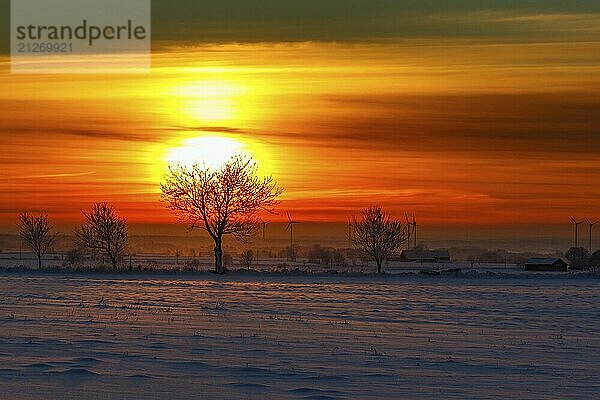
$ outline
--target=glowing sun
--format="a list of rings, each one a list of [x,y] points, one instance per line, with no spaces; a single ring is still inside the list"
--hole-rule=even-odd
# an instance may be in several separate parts
[[[217,168],[223,165],[234,155],[240,155],[248,157],[253,157],[252,153],[244,143],[238,140],[228,137],[211,135],[186,139],[178,145],[167,150],[165,160],[170,165],[177,165],[190,166],[197,163],[210,168]]]

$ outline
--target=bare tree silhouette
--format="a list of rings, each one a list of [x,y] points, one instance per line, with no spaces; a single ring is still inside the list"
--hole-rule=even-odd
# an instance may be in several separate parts
[[[245,269],[249,270],[253,263],[255,258],[254,253],[252,250],[248,249],[244,251],[243,251],[240,256],[240,266]]]
[[[384,213],[381,207],[370,207],[362,211],[362,215],[360,220],[354,218],[352,224],[352,234],[350,238],[354,247],[365,255],[371,258],[376,262],[378,273],[382,273],[382,264],[386,260],[406,241],[408,236],[407,225],[403,225],[400,220],[393,219]]]
[[[95,203],[89,211],[82,211],[86,221],[75,233],[76,239],[76,244],[95,253],[103,255],[109,259],[113,268],[116,268],[123,257],[127,248],[128,238],[128,232],[126,219],[118,216],[112,206],[105,202],[101,203]]]
[[[261,222],[259,215],[260,211],[274,212],[274,208],[278,203],[277,198],[282,192],[272,177],[258,178],[256,165],[251,158],[235,155],[219,169],[212,169],[198,163],[188,167],[181,165],[171,166],[165,180],[161,185],[162,197],[180,221],[189,224],[190,229],[199,228],[205,230],[214,241],[215,273],[224,273],[222,242],[223,235],[231,235],[237,240],[244,242],[258,232]]]
[[[592,270],[596,272],[600,270],[600,250],[597,250],[590,256],[589,260],[589,264]]]
[[[47,215],[41,214],[36,217],[25,212],[20,214],[17,225],[19,228],[19,235],[25,244],[31,248],[35,254],[38,260],[38,268],[41,269],[42,265],[42,258],[51,248],[55,242],[57,234],[51,234],[51,224]]]
[[[589,265],[590,252],[586,248],[582,247],[572,247],[565,253],[565,257],[570,262],[571,268],[578,269],[584,269]]]

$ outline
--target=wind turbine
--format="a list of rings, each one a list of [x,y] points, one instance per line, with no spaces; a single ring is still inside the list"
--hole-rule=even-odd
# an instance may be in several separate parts
[[[587,217],[586,220],[588,222],[589,228],[589,250],[591,254],[593,252],[592,245],[592,229],[594,225],[598,224],[600,221],[596,221],[592,223]]]
[[[409,218],[407,213],[405,210],[405,216],[407,228],[407,250],[410,250],[411,240],[411,234],[412,224],[409,220]]]
[[[352,246],[352,223],[350,219],[351,218],[348,218],[347,227],[347,234],[348,242],[349,246]]]
[[[414,232],[414,246],[416,249],[417,245],[417,226],[418,226],[415,218],[415,214],[413,212],[412,219],[413,219],[412,224]]]
[[[293,228],[294,224],[298,224],[301,222],[292,220],[290,215],[287,211],[288,223],[286,227],[286,232],[289,228],[290,234],[290,247],[293,248]]]
[[[574,247],[578,247],[578,226],[585,221],[577,221],[571,216],[570,218],[574,224],[574,229],[575,227],[574,234],[574,239],[575,243]]]
[[[262,239],[265,240],[265,229],[267,224],[271,222],[270,220],[266,221],[261,219],[262,231]]]

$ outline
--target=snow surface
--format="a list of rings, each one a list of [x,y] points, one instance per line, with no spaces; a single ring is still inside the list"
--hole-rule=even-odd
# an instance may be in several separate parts
[[[181,276],[26,273],[0,273],[0,398],[5,399],[473,399],[600,399],[600,279],[536,274],[516,277],[478,276],[437,277],[413,275],[347,277],[262,275],[252,274]]]

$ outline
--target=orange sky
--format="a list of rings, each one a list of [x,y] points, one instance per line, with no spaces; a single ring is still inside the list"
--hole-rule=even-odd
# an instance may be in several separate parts
[[[600,42],[591,41],[538,43],[493,43],[479,39],[413,39],[388,43],[327,43],[321,42],[281,43],[205,44],[194,47],[164,46],[154,52],[152,73],[143,75],[11,75],[5,57],[0,64],[0,129],[3,133],[0,160],[0,224],[12,224],[18,211],[45,211],[62,223],[80,220],[80,210],[95,201],[110,201],[132,222],[162,223],[174,221],[159,201],[160,174],[174,148],[185,147],[186,140],[207,136],[225,137],[241,144],[285,189],[281,209],[292,211],[298,220],[342,221],[362,207],[379,203],[398,216],[405,210],[417,212],[422,223],[445,225],[465,221],[470,224],[561,223],[571,214],[592,217],[600,204],[600,132]]]

